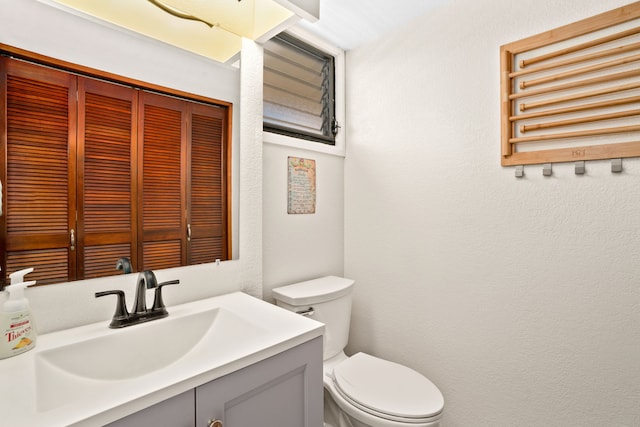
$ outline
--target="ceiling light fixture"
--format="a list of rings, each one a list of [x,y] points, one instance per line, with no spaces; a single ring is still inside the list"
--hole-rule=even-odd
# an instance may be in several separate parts
[[[190,20],[198,21],[203,23],[212,28],[216,25],[197,17],[190,14],[182,11],[166,4],[165,4],[158,0],[148,0],[149,2],[168,13],[179,18]]]

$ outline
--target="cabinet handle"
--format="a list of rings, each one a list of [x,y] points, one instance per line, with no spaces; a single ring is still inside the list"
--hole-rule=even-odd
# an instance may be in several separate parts
[[[187,224],[187,240],[190,241],[191,239],[191,228],[190,224]],[[214,427],[218,427],[220,426],[216,426]]]
[[[209,422],[208,427],[223,427],[223,425],[222,421],[215,419],[217,420],[209,420]]]
[[[71,251],[75,250],[75,234],[74,229],[71,229],[70,234],[70,249]]]

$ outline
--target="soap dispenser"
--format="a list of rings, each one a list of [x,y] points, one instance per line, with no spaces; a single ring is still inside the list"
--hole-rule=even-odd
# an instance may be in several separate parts
[[[2,335],[0,338],[0,359],[6,358],[20,354],[34,348],[36,343],[36,332],[32,321],[31,314],[28,302],[24,295],[24,289],[29,286],[34,285],[36,281],[24,282],[24,276],[33,271],[33,267],[10,274],[10,284],[4,290],[9,294],[7,299],[2,306],[0,310],[0,331]]]

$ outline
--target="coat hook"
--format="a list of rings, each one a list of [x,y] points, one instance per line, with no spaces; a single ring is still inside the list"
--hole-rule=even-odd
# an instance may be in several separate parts
[[[517,165],[516,168],[515,173],[515,177],[518,178],[522,178],[524,175],[524,166],[522,165]]]
[[[586,169],[585,168],[585,161],[579,161],[575,162],[575,174],[580,175],[585,174]]]
[[[611,172],[614,173],[621,173],[623,169],[622,166],[622,159],[620,158],[616,158],[618,159],[611,159]]]
[[[543,165],[543,176],[551,176],[552,174],[552,165],[551,163],[547,163]]]

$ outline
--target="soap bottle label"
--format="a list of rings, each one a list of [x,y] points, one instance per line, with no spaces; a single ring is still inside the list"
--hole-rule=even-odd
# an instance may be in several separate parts
[[[0,316],[5,317],[2,322],[3,327],[0,348],[0,358],[4,358],[20,354],[34,347],[35,343],[35,336],[28,311],[5,313],[0,313]]]

